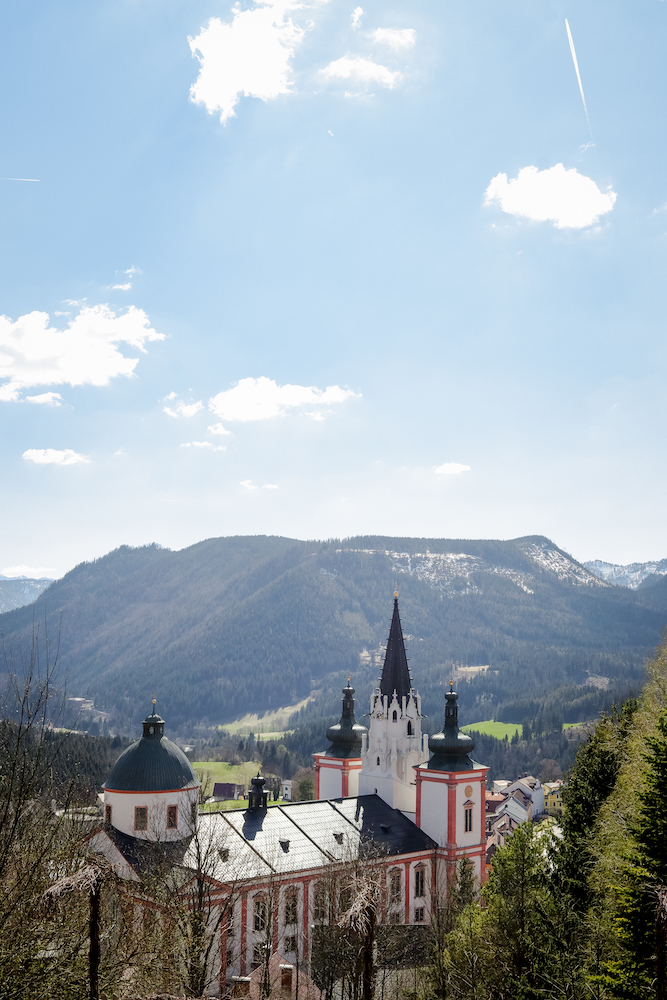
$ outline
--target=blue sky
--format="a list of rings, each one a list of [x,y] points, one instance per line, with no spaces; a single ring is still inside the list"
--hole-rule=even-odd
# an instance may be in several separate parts
[[[431,0],[348,3],[332,0],[257,2],[118,0],[40,2],[5,5],[0,15],[1,165],[0,179],[3,279],[0,287],[1,571],[36,570],[59,574],[122,543],[181,547],[206,537],[243,532],[323,537],[368,533],[457,537],[502,537],[544,533],[577,557],[624,562],[665,556],[665,267],[667,263],[666,3]],[[566,32],[568,18],[590,119],[589,130]]]

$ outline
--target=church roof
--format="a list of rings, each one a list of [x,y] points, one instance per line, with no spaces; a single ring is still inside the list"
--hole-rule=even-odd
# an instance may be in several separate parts
[[[263,810],[231,811],[201,814],[199,818],[199,836],[219,838],[230,852],[226,861],[220,860],[214,876],[222,881],[294,872],[324,867],[335,861],[349,861],[378,849],[381,856],[394,856],[433,850],[436,845],[428,836],[398,810],[392,808],[376,794],[351,797],[275,805]],[[183,863],[188,866],[187,851]]]
[[[143,721],[143,736],[129,746],[120,756],[111,770],[103,787],[108,791],[149,792],[179,790],[198,787],[199,783],[190,762],[181,749],[164,735],[164,720],[154,711]]]
[[[394,690],[400,702],[403,697],[407,697],[412,687],[398,607],[398,595],[395,594],[392,620],[386,650],[380,685],[381,694],[387,696],[391,700]]]
[[[173,865],[197,868],[197,852],[211,861],[211,876],[224,883],[275,876],[322,868],[332,863],[350,861],[377,852],[381,858],[433,851],[436,843],[399,811],[391,807],[375,794],[362,796],[274,805],[262,810],[237,810],[199,814],[198,845],[190,838],[175,843],[159,846],[165,851],[164,860]],[[106,833],[133,869],[140,874],[155,864],[155,845],[146,844],[110,828]]]

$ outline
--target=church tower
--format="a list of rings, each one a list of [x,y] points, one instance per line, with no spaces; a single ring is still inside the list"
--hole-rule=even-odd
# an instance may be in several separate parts
[[[329,799],[357,795],[361,757],[362,738],[367,735],[367,728],[356,723],[354,711],[354,697],[355,689],[351,687],[349,676],[347,687],[343,689],[342,714],[339,723],[330,727],[326,735],[331,744],[326,752],[313,754],[315,765],[315,799]]]
[[[432,757],[415,770],[417,785],[416,824],[439,845],[437,853],[444,860],[449,871],[465,856],[471,861],[480,885],[486,880],[485,784],[489,768],[477,762],[470,756],[474,748],[474,741],[470,736],[460,731],[458,725],[458,696],[450,681],[450,691],[446,693],[445,721],[442,731],[430,737],[428,744]]]
[[[371,694],[369,731],[362,744],[359,794],[377,794],[392,807],[400,810],[411,819],[416,819],[416,792],[415,767],[425,762],[428,756],[421,730],[421,698],[413,687],[408,665],[398,606],[398,592],[394,596],[394,607],[380,684]]]

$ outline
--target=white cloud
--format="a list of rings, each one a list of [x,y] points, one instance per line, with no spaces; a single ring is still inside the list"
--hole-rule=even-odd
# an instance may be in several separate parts
[[[1,575],[7,577],[21,577],[34,578],[52,577],[56,576],[58,571],[54,568],[40,567],[33,567],[25,565],[18,565],[4,568],[0,572]]]
[[[225,446],[218,446],[206,441],[192,441],[181,445],[180,447],[187,448],[192,447],[200,449],[207,449],[215,451],[222,451],[226,450]]]
[[[130,282],[120,284],[116,284],[112,286],[112,290],[121,290],[126,291],[132,289],[132,283]]]
[[[356,57],[344,56],[332,62],[319,72],[328,79],[353,79],[366,83],[377,83],[392,90],[402,78],[402,74],[398,71],[393,71],[382,65],[360,56]]]
[[[415,45],[416,33],[414,29],[400,29],[380,28],[372,32],[371,36],[376,42],[386,45],[396,51],[407,48],[411,48]]]
[[[77,453],[70,449],[56,450],[58,449],[29,449],[24,452],[22,456],[25,460],[30,461],[36,464],[54,464],[64,466],[83,463],[90,463],[90,457]]]
[[[556,228],[584,228],[597,222],[600,216],[613,209],[617,196],[611,189],[606,192],[601,192],[593,180],[581,174],[574,168],[568,170],[560,163],[553,167],[540,172],[534,165],[520,169],[516,178],[509,180],[504,172],[494,177],[485,193],[485,205],[498,204],[506,213],[539,221],[553,221]]]
[[[209,425],[207,429],[211,433],[215,435],[231,435],[232,432],[228,430],[224,427],[222,423],[218,423],[213,425]]]
[[[451,475],[457,475],[471,470],[470,466],[461,463],[449,462],[435,468],[434,472],[438,474]]]
[[[22,390],[29,387],[66,384],[77,386],[87,384],[104,387],[115,376],[132,376],[139,358],[128,358],[119,351],[118,344],[125,343],[145,353],[145,342],[165,339],[151,327],[145,311],[132,307],[118,316],[106,304],[92,307],[82,306],[77,316],[69,322],[65,331],[51,327],[48,314],[36,311],[22,316],[15,322],[5,316],[0,316],[0,379],[7,380],[0,387],[0,400],[8,401],[17,400]]]
[[[191,53],[200,61],[200,73],[190,92],[193,103],[204,105],[209,113],[219,113],[222,123],[235,116],[234,109],[241,95],[255,97],[267,101],[292,92],[291,60],[306,31],[291,20],[290,13],[313,5],[295,0],[256,0],[248,10],[242,10],[238,4],[232,9],[232,22],[224,22],[219,18],[211,18],[196,38],[189,38]]]
[[[126,274],[131,277],[136,274],[144,274],[138,267],[132,266],[129,268],[122,272],[122,273]]]
[[[47,392],[23,398],[26,403],[54,406],[60,406],[62,403],[62,398],[61,394],[54,392]]]
[[[181,399],[174,407],[165,406],[163,409],[165,413],[174,418],[183,417],[191,417],[195,415],[203,409],[203,403],[199,401],[189,404],[184,403]],[[176,393],[172,392],[163,401],[171,401],[176,399]]]
[[[358,5],[353,12],[351,19],[352,26],[355,30],[358,26],[364,13],[363,8]]]
[[[273,380],[266,377],[254,378],[250,377],[240,380],[234,388],[219,393],[209,401],[209,409],[223,420],[244,422],[282,417],[291,409],[337,403],[342,402],[355,395],[352,391],[336,386],[330,386],[323,390],[313,387],[287,384],[280,386]]]
[[[255,490],[259,488],[250,480],[245,480],[238,483],[243,487],[248,490]],[[275,490],[279,488],[276,484],[266,484],[260,488],[262,489]]]

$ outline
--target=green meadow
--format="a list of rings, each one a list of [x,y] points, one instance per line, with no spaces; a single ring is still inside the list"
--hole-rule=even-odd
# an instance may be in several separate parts
[[[521,725],[498,722],[490,720],[468,725],[461,728],[463,732],[470,732],[475,731],[483,734],[492,736],[502,741],[506,735],[509,740],[514,736],[517,729],[521,738]]]
[[[202,776],[210,775],[210,779],[214,782],[227,782],[247,785],[252,776],[257,773],[257,765],[253,762],[245,762],[236,766],[225,762],[209,761],[193,762],[193,767],[200,781],[202,780]]]
[[[508,740],[511,740],[517,730],[520,737],[522,736],[522,724],[498,722],[492,720],[488,720],[461,727],[462,732],[477,732],[495,737],[497,739],[502,740],[507,736]],[[564,723],[563,728],[568,729],[580,726],[587,725],[587,723]]]

